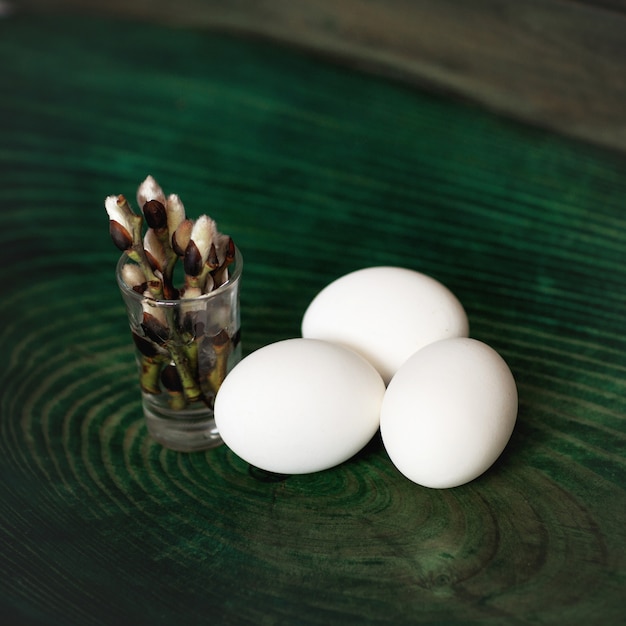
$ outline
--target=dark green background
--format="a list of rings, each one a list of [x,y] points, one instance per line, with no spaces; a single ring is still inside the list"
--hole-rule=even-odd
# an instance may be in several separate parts
[[[86,18],[15,15],[0,20],[0,347],[0,616],[20,624],[613,624],[624,623],[625,555],[626,220],[624,216],[626,158],[503,120],[481,109],[355,72],[275,45],[208,33]],[[242,303],[244,352],[298,333],[303,310],[321,287],[345,272],[371,265],[395,264],[428,273],[451,287],[467,309],[473,336],[494,346],[508,361],[520,388],[519,420],[507,451],[488,473],[468,485],[439,492],[414,485],[395,471],[377,438],[351,462],[321,473],[268,483],[249,476],[247,465],[226,448],[186,455],[165,450],[149,440],[144,426],[126,318],[113,277],[117,253],[109,238],[104,196],[121,192],[131,198],[147,173],[181,196],[192,218],[208,212],[235,240],[245,257]]]

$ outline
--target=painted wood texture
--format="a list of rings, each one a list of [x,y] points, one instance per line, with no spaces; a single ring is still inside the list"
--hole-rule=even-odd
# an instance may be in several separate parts
[[[117,15],[190,27],[241,32],[274,39],[326,55],[331,55],[337,60],[471,100],[503,114],[571,136],[622,151],[626,150],[626,6],[623,0],[607,0],[600,2],[565,0],[475,0],[468,2],[461,0],[318,0],[302,2],[279,0],[224,2],[217,0],[154,0],[148,3],[119,0],[16,0],[17,7],[88,12],[105,15]]]
[[[0,20],[0,259],[0,347],[0,614],[12,624],[101,624],[617,624],[624,623],[625,551],[626,269],[625,158],[499,119],[479,109],[334,66],[280,47],[201,32],[96,19],[14,16]],[[395,470],[377,438],[356,458],[332,470],[276,482],[260,480],[227,448],[186,455],[165,450],[149,439],[142,418],[131,343],[123,306],[114,281],[115,254],[102,201],[110,193],[132,194],[148,172],[183,199],[191,216],[209,212],[240,246],[245,258],[242,303],[244,351],[297,334],[304,307],[323,285],[347,271],[375,264],[401,265],[425,272],[447,284],[466,306],[473,336],[490,344],[506,358],[519,384],[520,412],[514,435],[504,455],[488,473],[464,487],[433,491],[410,483]]]

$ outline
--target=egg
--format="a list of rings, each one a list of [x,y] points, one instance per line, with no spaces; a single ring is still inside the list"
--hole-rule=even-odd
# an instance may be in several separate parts
[[[510,438],[517,418],[518,398],[516,383],[507,363],[493,348],[478,340],[467,338],[452,338],[433,343],[423,348],[408,359],[397,372],[389,384],[381,407],[380,426],[383,444],[392,462],[400,472],[415,483],[432,488],[447,488],[462,485],[476,478],[486,471],[502,453]]]
[[[447,287],[433,278],[416,271],[398,267],[380,266],[361,269],[340,277],[321,290],[310,303],[303,316],[301,328],[303,337],[335,342],[355,350],[373,364],[387,383],[402,364],[419,349],[432,342],[450,337],[467,336],[469,332],[468,318],[461,303]]]
[[[328,469],[349,459],[368,443],[379,427],[380,408],[385,391],[385,384],[375,368],[357,353],[339,345],[315,339],[293,338],[267,345],[249,354],[231,370],[217,393],[214,408],[216,426],[225,444],[237,455],[255,467],[271,472],[283,474],[303,474]]]

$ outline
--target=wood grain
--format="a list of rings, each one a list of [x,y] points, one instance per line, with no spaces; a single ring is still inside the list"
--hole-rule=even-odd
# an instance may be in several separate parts
[[[0,104],[0,283],[3,289],[0,316],[0,613],[19,625],[288,624],[624,624],[626,476],[626,334],[626,219],[623,209],[626,175],[625,157],[494,117],[484,110],[342,68],[282,47],[193,30],[102,19],[17,14],[0,22]],[[191,216],[209,212],[243,251],[242,318],[244,351],[299,333],[300,317],[313,295],[330,280],[350,270],[377,264],[401,265],[426,272],[448,285],[466,306],[473,336],[494,346],[510,364],[519,386],[520,412],[513,438],[499,462],[479,480],[452,490],[426,490],[406,480],[392,466],[378,438],[351,461],[325,472],[273,481],[252,476],[247,465],[226,448],[186,455],[162,449],[147,436],[124,308],[113,277],[117,253],[109,239],[103,197],[120,192],[130,196],[148,172],[181,196]]]
[[[620,0],[609,0],[600,3],[559,0],[532,0],[524,2],[509,0],[480,0],[469,3],[458,0],[361,0],[292,2],[288,0],[248,0],[226,3],[215,0],[158,0],[148,3],[118,0],[19,0],[16,5],[30,10],[90,12],[196,28],[227,31],[269,38],[325,55],[345,63],[474,101],[502,114],[573,137],[622,151],[626,150],[626,71],[626,4]]]

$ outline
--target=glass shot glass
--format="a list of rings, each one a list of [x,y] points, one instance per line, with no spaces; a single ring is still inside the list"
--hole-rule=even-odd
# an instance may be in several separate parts
[[[122,276],[122,267],[131,261],[123,254],[116,267],[116,278],[125,304],[134,345],[142,398],[142,405],[148,431],[152,438],[167,448],[183,452],[205,450],[223,444],[213,417],[213,406],[216,393],[227,374],[241,360],[240,289],[243,261],[240,251],[236,248],[234,261],[228,266],[228,277],[217,289],[197,297],[172,300],[150,298],[139,292],[125,282]]]

